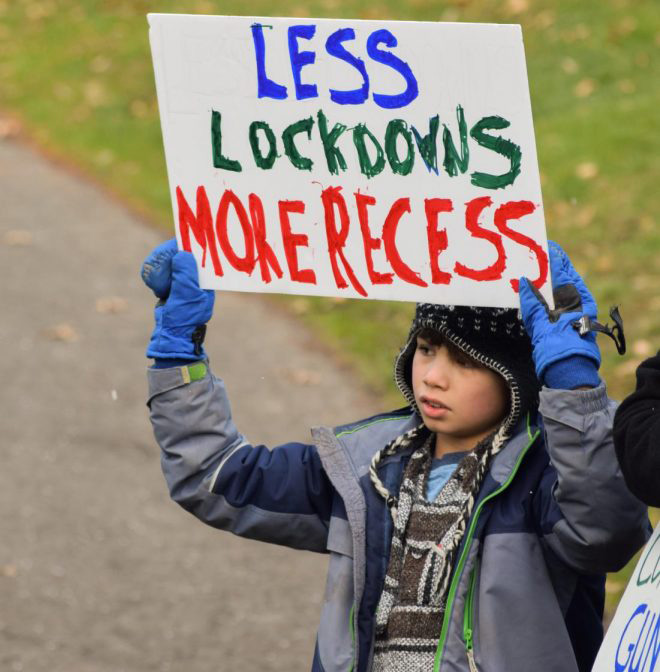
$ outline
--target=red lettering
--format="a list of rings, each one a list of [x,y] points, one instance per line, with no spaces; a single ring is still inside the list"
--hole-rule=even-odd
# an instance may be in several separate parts
[[[254,246],[254,239],[247,213],[240,200],[232,190],[225,190],[219,205],[216,217],[216,229],[220,246],[226,258],[234,269],[252,275],[256,262]],[[245,257],[238,256],[232,247],[228,235],[228,212],[230,205],[235,209],[243,235],[245,246]]]
[[[441,270],[439,266],[438,259],[440,253],[446,250],[448,246],[448,239],[446,229],[438,230],[438,215],[442,212],[453,212],[453,205],[450,199],[433,198],[424,200],[427,223],[427,235],[430,259],[431,275],[432,284],[449,284],[452,277],[450,273]]]
[[[381,239],[372,237],[369,228],[367,206],[376,204],[376,199],[373,197],[356,191],[355,195],[359,221],[363,239],[366,263],[369,277],[372,284],[391,284],[393,281],[393,273],[382,273],[375,271],[371,251],[381,249]]]
[[[270,266],[278,278],[282,279],[283,273],[273,250],[266,239],[265,219],[263,206],[259,197],[252,192],[249,196],[249,208],[255,240],[256,252],[256,257],[259,263],[262,280],[268,285],[271,281]]]
[[[303,214],[305,211],[305,204],[301,201],[278,201],[280,224],[284,248],[290,275],[292,281],[312,284],[316,284],[316,277],[314,271],[310,269],[298,269],[297,247],[301,246],[308,247],[308,236],[304,234],[295,234],[292,232],[289,218],[289,213]]]
[[[345,201],[340,192],[342,187],[329,187],[322,191],[321,197],[324,208],[326,233],[328,245],[328,251],[335,281],[338,288],[344,288],[348,286],[341,273],[337,261],[337,255],[341,259],[348,277],[355,290],[363,297],[367,297],[367,293],[357,279],[350,265],[344,255],[343,250],[349,230],[350,220]],[[337,232],[335,216],[335,206],[339,209],[341,228]]]
[[[207,194],[203,186],[198,186],[196,194],[196,214],[193,213],[181,189],[178,185],[176,191],[178,210],[179,228],[183,249],[191,253],[190,232],[191,228],[197,243],[204,249],[201,264],[205,268],[207,248],[210,250],[214,271],[217,276],[222,276],[223,272],[217,250],[212,218]]]
[[[498,258],[491,266],[480,270],[472,269],[456,261],[455,272],[462,276],[479,281],[496,280],[501,278],[506,265],[506,256],[502,241],[501,236],[480,226],[477,219],[485,208],[492,205],[491,197],[478,197],[466,203],[465,225],[473,237],[489,241],[497,250]]]
[[[398,277],[411,284],[423,287],[428,287],[427,283],[422,280],[419,274],[415,272],[403,262],[398,252],[396,245],[396,233],[399,222],[404,213],[410,212],[410,200],[407,198],[400,198],[394,202],[386,218],[383,229],[383,238],[385,253],[390,264]]]
[[[508,227],[507,222],[514,219],[519,219],[535,211],[536,207],[531,201],[511,201],[502,205],[496,210],[494,218],[494,223],[497,229],[506,236],[515,242],[530,249],[536,256],[539,268],[539,277],[531,283],[538,289],[546,282],[548,274],[548,258],[543,248],[532,239]],[[518,292],[519,288],[519,279],[512,279],[510,281],[514,291]]]

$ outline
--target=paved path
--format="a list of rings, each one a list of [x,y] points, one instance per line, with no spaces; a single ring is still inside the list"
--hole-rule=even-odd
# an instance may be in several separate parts
[[[0,454],[0,670],[8,672],[279,671],[309,670],[323,584],[325,557],[237,539],[204,526],[168,500],[144,403],[146,389],[144,349],[151,327],[152,300],[137,276],[142,257],[163,238],[93,187],[54,167],[28,148],[6,139],[0,145]],[[269,443],[308,437],[308,424],[343,422],[373,411],[373,403],[299,325],[256,296],[220,294],[207,344],[215,371],[226,379],[239,428],[253,441]]]

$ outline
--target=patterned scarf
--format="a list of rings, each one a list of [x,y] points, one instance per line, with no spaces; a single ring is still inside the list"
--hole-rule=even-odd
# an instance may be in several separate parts
[[[401,437],[378,455],[378,459],[422,442],[412,454],[404,471],[397,501],[388,493],[394,522],[391,552],[383,590],[376,611],[376,633],[373,666],[373,672],[427,672],[433,669],[434,659],[442,625],[449,582],[457,549],[464,535],[467,519],[471,512],[488,462],[500,444],[497,433],[486,438],[459,462],[454,473],[433,502],[426,501],[426,493],[435,436],[421,426]],[[372,472],[378,467],[376,461],[372,466]]]

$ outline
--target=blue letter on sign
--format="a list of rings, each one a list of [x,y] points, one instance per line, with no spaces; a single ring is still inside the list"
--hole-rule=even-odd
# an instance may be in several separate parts
[[[329,89],[331,100],[336,103],[344,105],[347,104],[361,104],[368,98],[369,92],[369,80],[365,65],[363,60],[355,56],[345,49],[341,42],[355,39],[355,33],[353,29],[349,28],[344,28],[336,31],[329,36],[326,42],[326,49],[329,54],[349,64],[358,70],[363,79],[363,84],[361,88],[347,91],[342,91],[333,89]]]
[[[287,91],[286,87],[279,84],[268,78],[266,74],[265,63],[265,45],[263,33],[263,25],[256,23],[251,26],[256,58],[258,86],[258,98],[262,98],[267,97],[277,99],[287,99]]]
[[[318,97],[317,88],[315,84],[303,84],[301,81],[301,70],[306,65],[314,63],[316,54],[312,51],[299,51],[297,40],[299,38],[310,40],[314,35],[317,27],[313,25],[299,25],[297,26],[290,26],[288,30],[288,41],[292,71],[294,79],[297,100]]]
[[[394,35],[386,29],[382,29],[373,32],[369,37],[367,43],[367,52],[374,61],[387,65],[395,70],[405,79],[407,86],[405,91],[397,95],[373,94],[374,102],[382,108],[389,109],[404,107],[418,96],[418,84],[408,64],[403,61],[389,51],[381,50],[377,47],[382,43],[389,47],[396,47],[398,43]]]

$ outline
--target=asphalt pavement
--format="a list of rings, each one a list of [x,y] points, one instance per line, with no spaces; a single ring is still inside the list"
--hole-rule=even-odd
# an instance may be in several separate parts
[[[90,182],[54,164],[14,138],[0,139],[0,567],[0,669],[7,672],[288,671],[309,670],[324,583],[326,557],[235,538],[205,526],[170,501],[160,470],[159,453],[148,422],[144,349],[152,326],[153,299],[139,279],[140,262],[154,245],[166,238]],[[354,377],[293,318],[259,295],[219,293],[206,342],[214,371],[226,381],[238,426],[252,441],[272,445],[289,440],[308,440],[311,424],[338,424],[375,412],[376,402]]]

